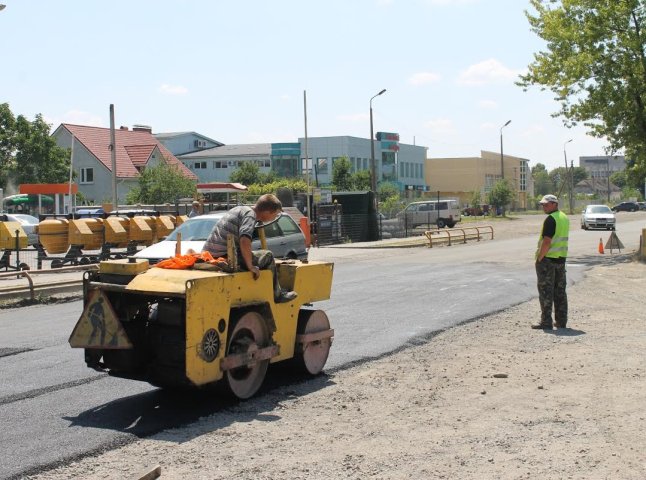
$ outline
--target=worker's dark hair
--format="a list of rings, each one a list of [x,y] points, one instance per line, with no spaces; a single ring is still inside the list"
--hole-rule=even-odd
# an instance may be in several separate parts
[[[282,211],[282,204],[280,200],[276,196],[272,194],[265,194],[260,196],[255,205],[255,209],[258,211],[267,211],[271,212],[276,211]]]

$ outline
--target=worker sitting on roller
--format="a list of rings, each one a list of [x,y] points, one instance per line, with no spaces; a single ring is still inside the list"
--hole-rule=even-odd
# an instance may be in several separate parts
[[[253,207],[243,206],[237,206],[228,211],[221,220],[217,222],[207,239],[203,247],[203,251],[208,251],[214,258],[227,256],[227,236],[232,235],[234,240],[238,258],[238,264],[242,270],[246,270],[252,273],[254,280],[258,279],[260,275],[260,270],[271,270],[273,276],[274,298],[276,303],[289,302],[298,296],[296,292],[282,290],[279,284],[275,261],[272,253],[268,250],[251,251],[252,238],[256,222],[266,223],[275,219],[282,212],[282,204],[276,196],[271,194],[266,194],[261,196]]]

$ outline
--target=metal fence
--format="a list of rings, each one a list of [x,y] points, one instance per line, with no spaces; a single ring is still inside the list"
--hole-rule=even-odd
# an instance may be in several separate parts
[[[430,223],[413,227],[410,223],[401,218],[386,219],[382,214],[341,214],[334,216],[319,217],[313,226],[313,242],[317,245],[321,246],[348,243],[355,243],[394,238],[403,238],[424,235],[424,231],[436,229],[435,223]]]

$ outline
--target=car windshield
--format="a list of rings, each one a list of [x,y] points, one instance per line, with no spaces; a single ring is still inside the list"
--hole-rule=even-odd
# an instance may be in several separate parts
[[[24,214],[13,214],[12,216],[18,221],[22,223],[29,224],[38,224],[39,222],[40,221],[36,218],[30,215]]]
[[[205,241],[216,223],[220,220],[221,217],[195,217],[195,219],[187,221],[182,224],[172,232],[170,233],[166,239],[168,241],[176,241],[178,232],[182,234],[182,241]]]
[[[612,213],[609,207],[601,205],[596,205],[598,206],[591,206],[587,207],[586,212],[587,213],[595,213],[599,214],[604,213]]]

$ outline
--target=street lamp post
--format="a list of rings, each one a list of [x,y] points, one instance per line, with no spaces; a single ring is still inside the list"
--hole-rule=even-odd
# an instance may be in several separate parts
[[[371,187],[372,191],[376,193],[377,188],[376,169],[374,149],[373,117],[372,100],[376,97],[381,95],[386,92],[386,89],[382,89],[379,93],[370,98],[370,132],[371,154],[371,165],[370,163],[371,171]]]
[[[503,137],[502,130],[511,123],[511,120],[508,120],[500,129],[500,151],[501,171],[501,178],[504,179],[504,165],[503,146]]]
[[[573,212],[573,201],[572,197],[573,191],[572,184],[573,182],[572,178],[573,173],[571,168],[570,171],[570,176],[571,178],[569,183],[568,180],[568,168],[566,148],[567,144],[573,141],[573,139],[570,139],[564,143],[563,148],[565,164],[565,176],[564,181],[569,184],[569,213],[572,214]]]

